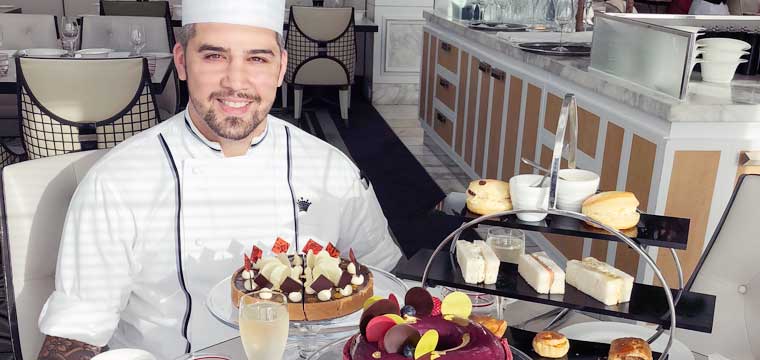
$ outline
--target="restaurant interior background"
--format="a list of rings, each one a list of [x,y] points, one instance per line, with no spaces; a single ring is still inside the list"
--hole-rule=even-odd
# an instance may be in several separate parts
[[[606,77],[593,70],[604,66],[593,59],[550,57],[522,51],[514,46],[522,35],[494,35],[469,29],[452,16],[460,1],[432,0],[340,0],[341,5],[354,7],[358,16],[367,18],[370,30],[357,34],[356,78],[360,79],[351,107],[350,126],[341,126],[335,106],[324,112],[314,108],[328,99],[304,105],[306,126],[350,153],[360,167],[366,166],[375,177],[376,191],[395,235],[409,256],[443,238],[459,224],[448,219],[427,216],[426,210],[433,208],[451,193],[464,193],[470,180],[484,178],[509,180],[510,176],[534,171],[520,160],[525,157],[549,168],[564,95],[574,93],[578,104],[578,167],[601,174],[600,188],[634,191],[644,212],[691,219],[687,249],[676,247],[688,279],[697,266],[706,247],[723,222],[724,211],[734,195],[734,185],[741,174],[760,173],[760,88],[756,77],[760,68],[760,17],[747,17],[749,31],[738,37],[752,44],[747,63],[740,65],[734,82],[725,87],[701,81],[688,69],[684,80],[681,72],[690,60],[666,69],[665,58],[678,50],[655,42],[643,43],[623,34],[610,35],[605,44],[625,43],[631,54],[648,46],[655,50],[629,70],[649,77],[635,84],[619,80],[631,74],[622,69],[607,69],[620,78]],[[611,242],[546,233],[543,244],[569,259],[593,255],[633,274],[639,282],[652,283],[654,275],[629,249]],[[25,14],[47,14],[73,16],[96,14],[100,4],[93,0],[0,0],[0,4],[16,5]],[[4,286],[0,291],[0,359],[13,357]],[[654,246],[647,249],[672,285],[677,270],[669,253]],[[638,14],[666,13],[670,1],[644,0],[634,2]],[[758,13],[757,0],[731,0],[727,3],[733,15]],[[603,16],[597,26],[647,28],[641,23],[662,21],[656,18],[638,18],[619,24]],[[0,118],[0,137],[18,132],[15,119]],[[590,41],[591,34],[566,34],[571,41]],[[395,145],[381,155],[367,148]],[[287,5],[311,5],[311,0],[288,0]],[[292,109],[275,109],[275,115],[292,116]],[[379,140],[374,135],[387,133],[392,140]],[[384,157],[398,160],[393,165],[379,160]],[[170,0],[174,12],[182,0]],[[660,80],[673,75],[673,82],[665,84]],[[688,30],[675,35],[689,38]],[[685,46],[684,53],[695,50]]]

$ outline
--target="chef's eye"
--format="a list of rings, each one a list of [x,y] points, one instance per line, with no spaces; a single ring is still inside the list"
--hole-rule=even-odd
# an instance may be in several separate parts
[[[258,56],[254,56],[250,58],[250,61],[256,63],[267,63],[268,61],[268,59],[263,57]]]
[[[224,57],[220,54],[216,53],[209,53],[204,56],[204,59],[209,60],[216,61],[224,59],[222,58]]]

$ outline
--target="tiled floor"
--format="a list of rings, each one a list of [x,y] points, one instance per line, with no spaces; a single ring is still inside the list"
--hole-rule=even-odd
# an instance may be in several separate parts
[[[428,172],[445,193],[456,192],[464,192],[470,180],[469,176],[455,163],[428,137],[424,133],[418,119],[418,109],[416,105],[375,105],[376,108],[396,134]]]

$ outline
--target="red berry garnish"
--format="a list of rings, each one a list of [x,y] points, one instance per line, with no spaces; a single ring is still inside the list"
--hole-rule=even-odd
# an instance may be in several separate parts
[[[440,316],[441,314],[441,310],[442,302],[439,298],[435,297],[432,297],[434,305],[431,314],[431,316]]]

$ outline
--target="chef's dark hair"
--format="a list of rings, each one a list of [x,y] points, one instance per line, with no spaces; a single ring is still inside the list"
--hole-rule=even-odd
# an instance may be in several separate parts
[[[180,33],[179,31],[178,38],[179,42],[185,50],[189,41],[195,36],[196,30],[194,24],[187,24],[182,27]],[[280,52],[282,52],[284,48],[284,40],[281,33],[275,33],[277,45],[278,45]]]

